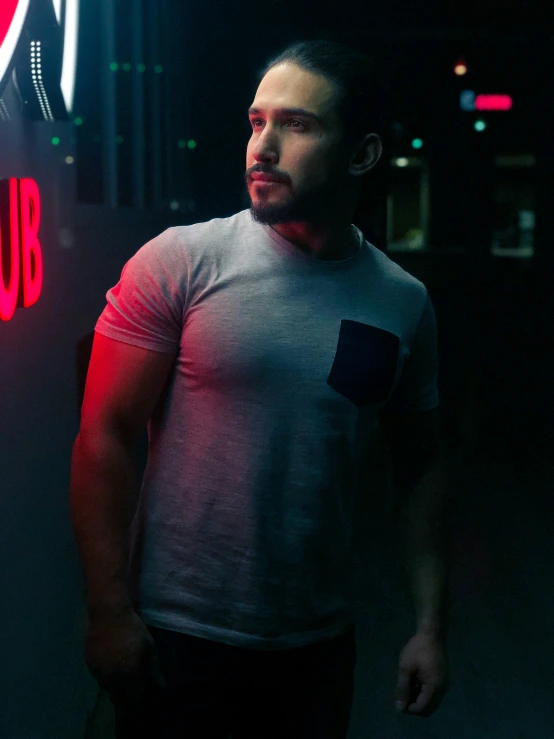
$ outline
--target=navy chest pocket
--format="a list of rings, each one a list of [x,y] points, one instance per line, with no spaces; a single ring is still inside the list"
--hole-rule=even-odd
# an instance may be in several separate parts
[[[329,386],[359,406],[369,403],[381,402],[387,399],[391,391],[396,372],[400,344],[399,337],[385,330],[366,324],[350,320],[342,320],[337,348],[332,368],[327,380]]]

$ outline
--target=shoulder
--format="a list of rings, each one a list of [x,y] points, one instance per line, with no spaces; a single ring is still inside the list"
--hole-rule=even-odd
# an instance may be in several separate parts
[[[422,303],[426,300],[428,296],[426,287],[423,282],[403,268],[388,255],[367,241],[369,247],[370,253],[374,263],[374,268],[378,270],[379,275],[383,281],[387,282],[390,289],[394,290],[398,296],[406,297],[418,300]]]

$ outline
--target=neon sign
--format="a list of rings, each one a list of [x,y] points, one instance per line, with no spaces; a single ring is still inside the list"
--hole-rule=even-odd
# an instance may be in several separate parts
[[[44,0],[40,3],[32,3],[28,0],[0,0],[0,96],[14,68],[17,73],[17,85],[24,102],[27,115],[33,119],[51,121],[67,118],[73,107],[77,56],[79,0]]]
[[[36,303],[41,293],[43,276],[41,245],[38,236],[40,221],[40,197],[38,184],[31,178],[19,179],[11,178],[7,180],[0,180],[0,320],[7,321],[11,319],[17,307],[28,307]]]
[[[4,0],[0,8],[0,84],[4,78],[9,67],[19,40],[26,16],[29,4],[29,0]]]
[[[471,90],[464,90],[460,95],[460,106],[462,110],[469,111],[506,111],[511,109],[513,105],[513,101],[510,95],[502,94],[477,94]]]

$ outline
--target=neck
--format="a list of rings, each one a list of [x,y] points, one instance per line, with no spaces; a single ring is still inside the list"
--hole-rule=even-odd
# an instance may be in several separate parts
[[[315,229],[305,224],[295,223],[273,224],[271,227],[284,238],[294,244],[302,252],[313,256],[318,259],[336,261],[348,258],[354,255],[359,247],[359,235],[351,223],[334,230],[328,229]]]

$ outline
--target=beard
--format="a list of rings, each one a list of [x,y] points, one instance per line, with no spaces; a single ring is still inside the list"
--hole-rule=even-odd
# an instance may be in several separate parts
[[[297,222],[318,223],[327,223],[336,206],[338,190],[336,181],[324,183],[313,188],[308,192],[297,194],[292,193],[288,184],[278,185],[282,192],[275,196],[269,189],[266,193],[261,187],[257,191],[257,198],[253,200],[248,190],[248,194],[252,218],[258,223],[268,225]]]

